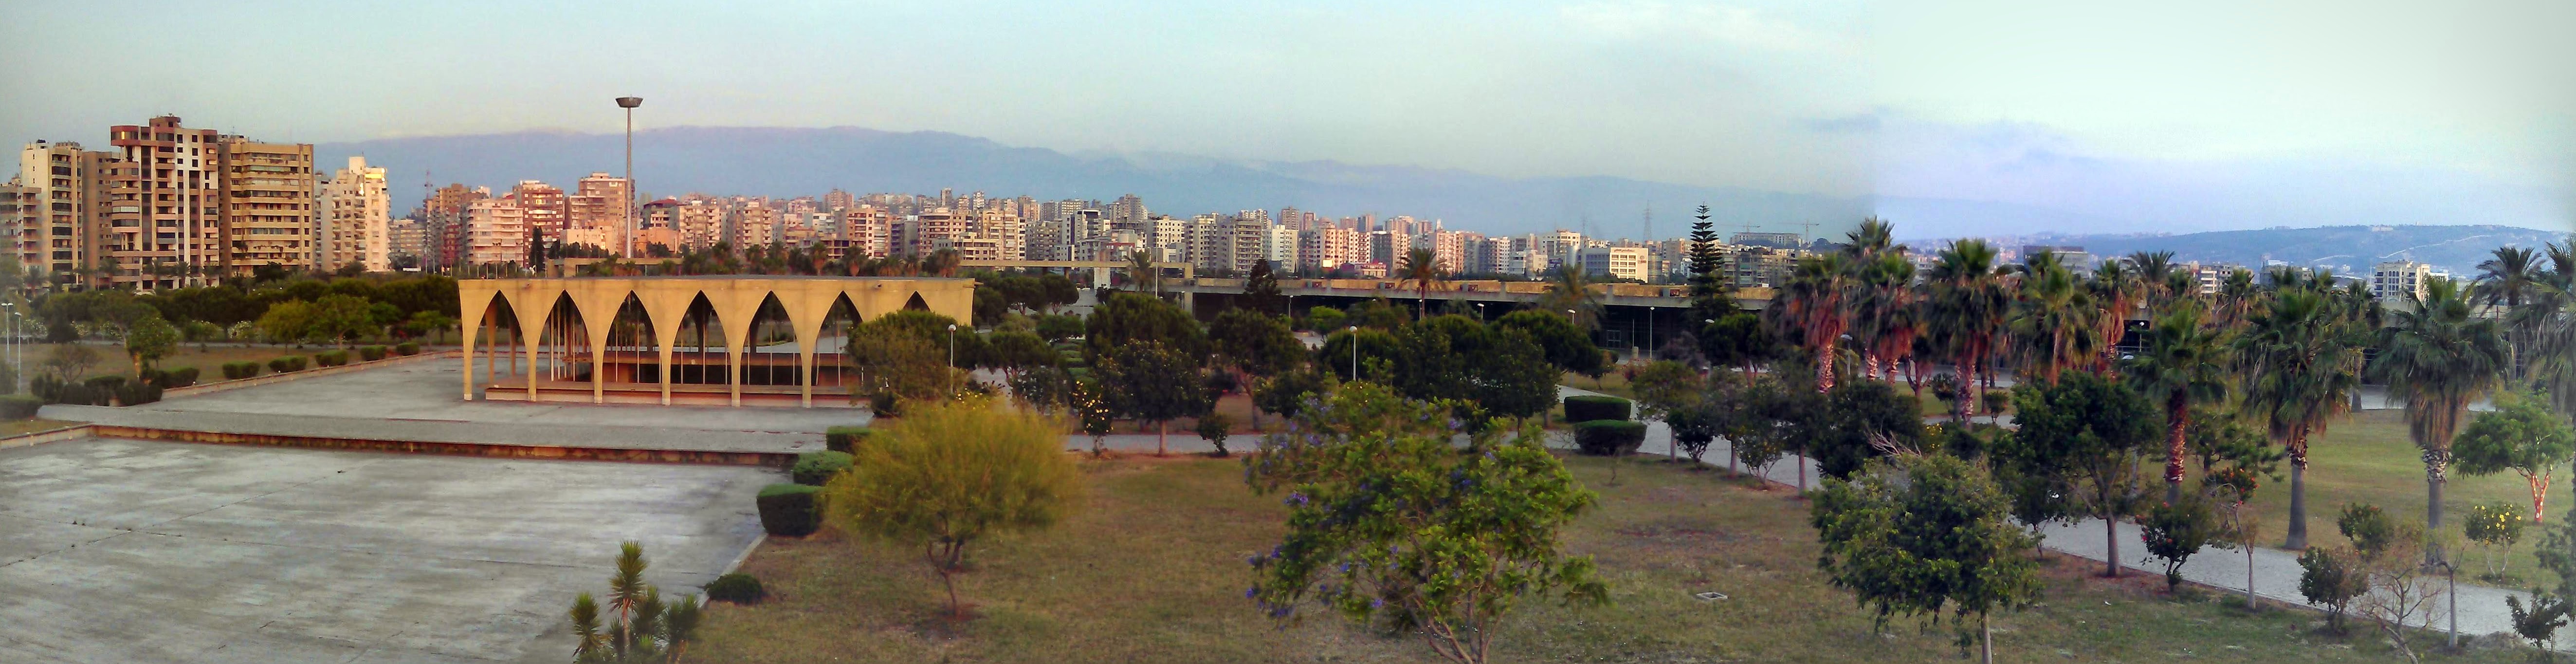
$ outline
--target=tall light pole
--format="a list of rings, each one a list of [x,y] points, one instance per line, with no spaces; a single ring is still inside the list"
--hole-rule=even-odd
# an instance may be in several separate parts
[[[1355,381],[1359,380],[1358,365],[1360,340],[1357,335],[1358,329],[1355,325],[1347,328],[1351,336],[1352,346],[1352,359],[1351,380]]]
[[[958,326],[952,323],[947,326],[949,351],[948,355],[949,375],[949,384],[953,398],[956,391],[954,384],[955,357],[955,348],[954,335]]]
[[[625,236],[623,257],[629,259],[634,258],[634,235],[640,231],[637,222],[637,206],[636,201],[639,192],[633,177],[632,164],[632,156],[633,110],[641,105],[643,100],[639,97],[620,97],[615,100],[619,107],[625,109],[626,121],[625,150],[625,178],[628,188],[628,193],[625,210],[627,218],[623,220],[625,227],[623,235]]]

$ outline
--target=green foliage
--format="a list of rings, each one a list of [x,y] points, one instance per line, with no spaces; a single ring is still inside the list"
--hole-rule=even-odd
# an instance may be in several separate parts
[[[1053,366],[1058,360],[1058,354],[1039,335],[1029,332],[1005,331],[992,333],[987,340],[991,357],[987,358],[992,366],[1015,372],[1020,372],[1035,368]]]
[[[2346,503],[2337,521],[2338,530],[2351,542],[2355,551],[2365,558],[2374,558],[2386,552],[2396,541],[2398,533],[2396,524],[2380,507],[2367,503]]]
[[[767,597],[764,587],[756,577],[746,573],[735,572],[721,575],[705,586],[703,590],[710,601],[719,601],[745,605],[756,604]]]
[[[2576,454],[2576,429],[2542,397],[2519,393],[2499,394],[2496,411],[2479,414],[2458,436],[2452,446],[2461,470],[2473,475],[2486,475],[2509,469],[2523,477],[2532,490],[2532,508],[2535,520],[2544,513],[2546,493],[2554,470],[2567,462],[2571,454]]]
[[[1252,395],[1252,402],[1257,409],[1292,419],[1297,417],[1308,400],[1333,389],[1334,383],[1325,373],[1309,368],[1300,368],[1258,381]]]
[[[143,381],[120,382],[107,389],[114,395],[117,404],[125,406],[141,405],[156,402],[162,398],[164,391],[159,385]]]
[[[1380,296],[1374,299],[1362,302],[1350,308],[1347,313],[1346,325],[1356,325],[1365,329],[1391,331],[1401,327],[1407,323],[1410,317],[1407,311],[1395,306],[1384,297]]]
[[[1628,420],[1631,413],[1631,402],[1617,397],[1594,395],[1576,395],[1563,398],[1563,403],[1566,422],[1577,423],[1599,420]]]
[[[1445,400],[1476,405],[1492,416],[1527,417],[1541,414],[1555,401],[1557,373],[1546,365],[1537,346],[1516,330],[1491,328],[1466,316],[1443,314],[1397,330],[1397,350],[1392,362],[1393,383],[1405,397],[1423,401]]]
[[[307,367],[307,358],[300,356],[288,356],[272,359],[267,363],[267,367],[273,372],[282,373],[301,371]]]
[[[1216,396],[1206,385],[1199,364],[1206,358],[1156,341],[1140,341],[1117,347],[1099,359],[1096,369],[1113,409],[1134,419],[1162,424],[1174,419],[1199,415],[1213,408]],[[1158,454],[1162,445],[1158,438]]]
[[[348,351],[342,350],[316,352],[312,357],[315,364],[321,367],[334,367],[348,364]]]
[[[236,380],[254,377],[261,371],[262,367],[260,363],[253,361],[242,361],[222,364],[222,373],[227,380]]]
[[[186,367],[175,371],[165,371],[157,369],[146,369],[138,375],[140,381],[165,389],[189,386],[194,384],[200,372],[194,367]]]
[[[362,361],[376,361],[384,359],[388,354],[388,347],[381,345],[362,346],[357,349]]]
[[[925,311],[899,311],[851,327],[847,358],[857,375],[852,394],[888,394],[908,400],[943,400],[966,382],[949,364],[952,319]],[[960,343],[973,334],[958,334]],[[891,413],[880,409],[881,416]]]
[[[2490,501],[2471,505],[2463,523],[2465,538],[2482,549],[2486,559],[2487,573],[2481,578],[2502,579],[2505,569],[2498,563],[2498,550],[2508,550],[2522,539],[2529,520],[2517,504],[2504,501]]]
[[[2303,552],[2297,561],[2302,570],[2298,588],[2308,603],[2328,607],[2330,626],[2338,632],[2343,631],[2342,618],[2351,602],[2369,591],[2367,574],[2361,569],[2356,555],[2349,550],[2331,547],[2312,547]]]
[[[833,476],[850,467],[852,463],[852,453],[827,450],[800,454],[789,470],[794,483],[812,486],[822,486]]]
[[[1219,315],[1210,326],[1209,335],[1215,352],[1222,357],[1225,365],[1254,376],[1271,376],[1291,369],[1307,357],[1305,346],[1294,337],[1285,319],[1250,309],[1229,309]]]
[[[124,343],[126,351],[133,361],[137,372],[164,357],[176,349],[180,341],[180,330],[164,320],[155,312],[141,316],[128,325]]]
[[[405,356],[416,355],[420,350],[419,343],[406,341],[395,345],[394,350],[397,354]]]
[[[859,448],[852,469],[834,477],[825,487],[832,522],[844,529],[921,550],[948,589],[951,614],[962,614],[953,581],[968,546],[990,535],[1049,528],[1073,509],[1082,492],[1080,472],[1062,451],[1063,435],[1053,422],[1026,410],[1000,408],[979,398],[921,407]]]
[[[1799,447],[1806,455],[1815,459],[1821,473],[1830,477],[1846,477],[1859,470],[1867,459],[1883,454],[1886,449],[1920,450],[1925,436],[1917,401],[1896,391],[1892,385],[1878,381],[1850,381],[1839,385],[1826,395],[1821,410],[1809,410],[1796,416],[1804,418]]]
[[[1231,455],[1226,446],[1226,439],[1234,425],[1233,418],[1223,413],[1209,412],[1198,417],[1195,429],[1195,433],[1215,447],[1214,455],[1221,458]]]
[[[1314,356],[1314,363],[1342,381],[1369,380],[1380,382],[1392,382],[1391,372],[1401,353],[1396,335],[1384,330],[1363,327],[1355,333],[1346,329],[1331,331],[1325,337],[1325,342]],[[1354,378],[1354,343],[1357,343],[1358,378]]]
[[[1042,338],[1051,343],[1057,342],[1083,335],[1085,330],[1085,322],[1081,317],[1057,314],[1044,314],[1036,317],[1035,332]]]
[[[637,542],[624,542],[611,579],[608,608],[615,616],[602,616],[597,602],[590,593],[581,593],[568,613],[576,640],[575,661],[626,664],[678,661],[701,621],[700,605],[695,596],[681,596],[666,604],[657,588],[641,580],[648,565]],[[603,617],[611,618],[606,625],[600,624]]]
[[[1861,604],[1873,607],[1881,625],[1894,616],[1913,616],[1937,625],[1945,612],[1957,620],[1962,648],[1974,642],[1966,618],[2011,610],[2029,605],[2042,589],[2034,555],[2038,540],[2010,519],[2010,500],[1983,470],[1954,457],[1935,454],[1905,456],[1873,461],[1849,480],[1828,479],[1811,506],[1811,522],[1823,547],[1817,565],[1835,587],[1851,591]]]
[[[1304,322],[1305,329],[1318,332],[1328,332],[1342,329],[1347,326],[1347,316],[1342,310],[1328,306],[1316,306],[1307,310]]]
[[[1205,358],[1209,352],[1207,335],[1198,322],[1186,312],[1158,298],[1143,294],[1120,292],[1112,294],[1097,306],[1087,322],[1086,339],[1088,354],[1093,357],[1107,356],[1120,348],[1143,342],[1157,342],[1194,358]]]
[[[827,450],[849,454],[855,454],[855,450],[875,432],[871,429],[863,426],[833,426],[826,429],[825,436]]]
[[[1451,440],[1470,428],[1451,418],[1452,404],[1405,400],[1384,385],[1348,383],[1301,414],[1288,430],[1264,437],[1259,454],[1248,457],[1246,480],[1257,493],[1285,493],[1288,532],[1279,547],[1250,559],[1256,579],[1245,595],[1273,619],[1296,619],[1299,606],[1328,606],[1348,620],[1402,634],[1421,634],[1441,656],[1462,661],[1487,661],[1494,627],[1522,600],[1558,599],[1578,606],[1606,603],[1606,587],[1595,578],[1592,558],[1562,553],[1559,530],[1596,501],[1539,442],[1543,437],[1536,427],[1476,429],[1462,451]]]
[[[2082,511],[2084,515],[2113,521],[2131,512],[2143,495],[2137,464],[2132,463],[2133,456],[2149,453],[2159,436],[2160,413],[2133,389],[2086,372],[2070,372],[2053,385],[2026,382],[2012,392],[2019,429],[2013,434],[2008,456],[2015,478],[2031,493],[2063,491],[2066,504],[2025,494],[2022,509],[2044,519]],[[2106,533],[2110,571],[2118,572],[2118,537]]]
[[[1681,454],[1690,458],[1695,463],[1700,461],[1711,444],[1727,431],[1729,411],[1715,396],[1692,400],[1689,404],[1666,412],[1664,418],[1673,438],[1673,444]]]
[[[2175,503],[2161,503],[2150,508],[2139,520],[2144,544],[2148,554],[2165,560],[2164,575],[2169,592],[2176,590],[2183,579],[2179,571],[2190,556],[2209,546],[2232,548],[2219,517],[2205,499],[2193,494],[2184,494],[2183,500]]]
[[[43,399],[33,395],[9,394],[11,395],[0,395],[0,419],[15,421],[34,418],[39,410],[45,403]]]
[[[1780,355],[1779,342],[1756,314],[1739,311],[1708,319],[1716,322],[1700,324],[1695,337],[1704,358],[1712,365],[1749,368],[1771,360]]]
[[[1607,371],[1600,349],[1592,342],[1589,334],[1558,312],[1524,309],[1505,315],[1496,322],[1496,326],[1521,331],[1540,347],[1547,362],[1562,371],[1597,377]]]
[[[800,537],[813,533],[819,523],[818,496],[821,487],[803,484],[790,483],[768,485],[761,490],[756,499],[757,508],[764,530],[773,536]]]
[[[1622,456],[1633,453],[1641,446],[1646,432],[1646,424],[1637,421],[1604,419],[1573,423],[1572,430],[1577,450],[1584,454],[1596,456]]]
[[[1819,399],[1811,391],[1787,387],[1773,376],[1757,374],[1748,377],[1745,387],[1738,397],[1728,401],[1731,406],[1725,418],[1724,435],[1728,436],[1737,462],[1755,468],[1757,474],[1787,454],[1794,443],[1794,423],[1798,413],[1813,410],[1807,405]]]

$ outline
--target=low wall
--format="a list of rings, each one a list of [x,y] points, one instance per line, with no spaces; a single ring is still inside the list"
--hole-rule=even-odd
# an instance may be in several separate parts
[[[0,438],[0,449],[35,445],[74,439],[95,435],[92,431],[93,425],[76,423],[48,430]]]
[[[411,441],[270,434],[225,433],[114,425],[86,425],[87,434],[96,436],[216,444],[268,446],[320,449],[552,460],[579,460],[767,466],[785,469],[797,458],[794,453],[674,450]]]

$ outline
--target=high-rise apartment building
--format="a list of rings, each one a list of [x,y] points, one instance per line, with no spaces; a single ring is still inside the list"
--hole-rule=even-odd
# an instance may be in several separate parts
[[[92,169],[102,163],[116,161],[110,153],[85,152],[79,143],[49,143],[38,141],[23,147],[15,183],[25,190],[19,192],[18,225],[12,234],[21,265],[43,273],[49,282],[58,285],[74,284],[79,272],[91,266],[97,247],[94,241],[91,190],[105,183]]]
[[[320,220],[320,268],[335,269],[353,263],[359,263],[366,272],[382,272],[391,270],[391,250],[388,239],[390,219],[389,201],[385,168],[368,166],[363,156],[348,157],[347,166],[334,172],[328,181],[321,184],[316,203],[316,213]]]
[[[240,177],[231,177],[224,166],[225,140],[212,130],[186,129],[177,116],[152,117],[146,124],[110,127],[110,142],[118,154],[113,163],[93,157],[89,197],[94,269],[91,284],[133,289],[165,288],[201,282],[211,272],[220,275],[233,258],[220,232],[238,204],[242,213],[279,214],[277,226],[302,229],[310,225],[309,149],[301,182],[296,181],[292,160],[260,164],[262,179],[248,176],[258,153],[246,149]],[[240,203],[229,203],[225,185],[237,181],[243,188]],[[282,263],[294,260],[281,251],[275,255]]]
[[[532,228],[526,210],[514,195],[476,200],[469,204],[466,225],[466,248],[463,264],[470,266],[483,266],[497,264],[526,264],[529,255],[528,244]]]
[[[627,237],[632,220],[633,194],[628,180],[601,172],[594,172],[578,181],[574,194],[566,198],[566,221],[565,240],[567,244],[587,244],[597,246],[619,256],[627,252]]]
[[[223,249],[224,271],[233,276],[251,276],[256,268],[272,265],[292,271],[316,269],[319,245],[315,233],[313,147],[309,144],[266,143],[229,135],[221,141],[221,234],[228,246]],[[160,279],[167,283],[176,284],[176,280]]]
[[[460,265],[469,243],[465,241],[467,213],[471,202],[489,197],[490,191],[484,188],[469,188],[462,184],[453,184],[434,190],[426,197],[418,213],[422,221],[424,240],[422,262],[425,268],[442,269]]]
[[[562,189],[536,180],[523,180],[512,188],[509,197],[515,199],[524,216],[530,238],[550,245],[565,240],[569,214],[567,197]]]
[[[1634,246],[1588,247],[1577,252],[1577,258],[1585,274],[1644,282],[1649,274],[1650,264],[1648,248]]]
[[[2369,285],[2369,291],[2374,297],[2389,301],[2403,301],[2424,296],[2429,279],[2449,276],[2445,273],[2437,271],[2429,264],[2404,260],[2379,263],[2374,266]]]
[[[387,225],[386,243],[389,267],[398,270],[423,269],[429,246],[427,228],[425,221],[411,217],[391,219]]]

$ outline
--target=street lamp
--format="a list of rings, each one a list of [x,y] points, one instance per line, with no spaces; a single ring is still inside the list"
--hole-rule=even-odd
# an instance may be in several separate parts
[[[952,323],[947,326],[949,349],[948,355],[949,379],[952,397],[955,393],[954,380],[955,358],[955,346],[954,335],[958,326]]]
[[[634,255],[634,235],[639,231],[636,214],[636,200],[638,191],[633,177],[632,162],[632,144],[633,110],[641,105],[643,100],[639,97],[618,97],[615,101],[620,108],[625,109],[626,121],[625,150],[625,178],[628,189],[625,209],[627,218],[623,221],[625,227],[624,257],[631,259]]]
[[[1354,325],[1347,328],[1351,336],[1352,350],[1351,380],[1356,381],[1359,379],[1358,367],[1359,349],[1359,339],[1357,336],[1358,328]]]

